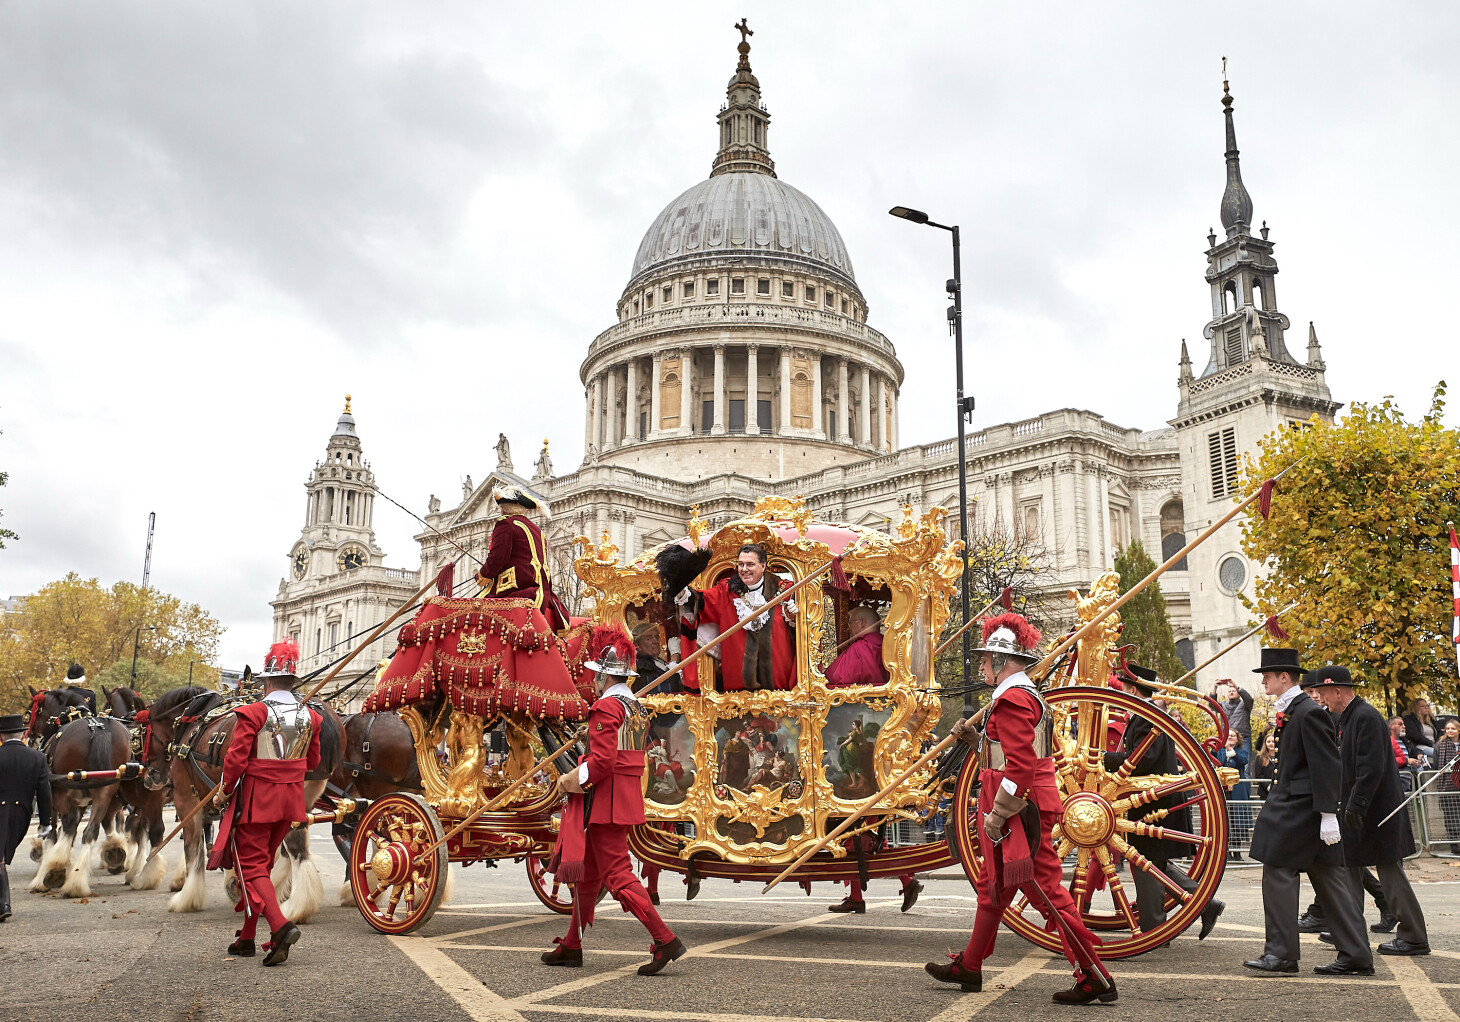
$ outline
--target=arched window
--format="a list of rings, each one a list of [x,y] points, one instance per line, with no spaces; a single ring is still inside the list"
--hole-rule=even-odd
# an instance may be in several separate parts
[[[1193,641],[1187,637],[1176,641],[1175,646],[1177,658],[1188,671],[1195,667],[1195,655]]]
[[[1262,280],[1254,278],[1251,285],[1252,291],[1252,302],[1255,308],[1261,310],[1267,309],[1265,289]]]
[[[1161,512],[1161,554],[1163,562],[1171,558],[1186,545],[1184,517],[1184,506],[1181,500],[1173,499],[1163,506]],[[1184,557],[1169,570],[1180,571],[1188,570],[1188,559]]]
[[[1228,281],[1223,290],[1222,295],[1222,313],[1226,316],[1237,311],[1238,307],[1236,291],[1236,285],[1234,281]]]

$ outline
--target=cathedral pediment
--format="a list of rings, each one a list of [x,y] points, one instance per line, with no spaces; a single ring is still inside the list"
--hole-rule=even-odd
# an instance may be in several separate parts
[[[490,473],[480,484],[471,489],[459,507],[451,513],[446,525],[447,529],[481,518],[497,517],[496,506],[491,497],[496,488],[503,486],[514,486],[536,498],[542,503],[548,503],[548,497],[528,481],[513,473],[500,468]]]

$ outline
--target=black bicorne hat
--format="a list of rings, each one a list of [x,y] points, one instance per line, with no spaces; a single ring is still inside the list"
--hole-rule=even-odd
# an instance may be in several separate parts
[[[1297,650],[1288,648],[1263,648],[1261,652],[1261,667],[1253,669],[1253,673],[1261,674],[1270,672],[1287,671],[1301,676],[1304,669],[1301,667]]]
[[[1303,688],[1322,687],[1354,687],[1356,683],[1354,682],[1348,669],[1339,665],[1332,665],[1307,672],[1302,678],[1300,683]]]

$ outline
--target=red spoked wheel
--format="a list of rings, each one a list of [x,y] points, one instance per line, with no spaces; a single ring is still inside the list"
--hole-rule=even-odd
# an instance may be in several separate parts
[[[1043,695],[1055,718],[1056,762],[1065,813],[1052,832],[1058,854],[1065,863],[1065,884],[1091,930],[1102,931],[1103,958],[1122,958],[1140,954],[1178,936],[1196,920],[1218,889],[1226,863],[1228,831],[1224,789],[1216,770],[1201,746],[1175,718],[1128,693],[1097,687],[1068,687],[1049,690]],[[1170,737],[1177,751],[1178,773],[1148,777],[1129,777],[1129,766],[1107,772],[1103,758],[1109,722],[1119,713],[1141,716],[1153,724],[1151,735]],[[971,755],[959,776],[948,824],[969,880],[975,884],[982,864],[978,839],[977,762]],[[1191,893],[1181,888],[1128,843],[1132,836],[1163,838],[1189,847],[1191,861],[1184,871],[1197,886]],[[1042,915],[1021,894],[1005,913],[1004,923],[1023,937],[1052,951],[1060,948],[1058,934],[1047,931]],[[1148,932],[1140,929],[1131,872],[1141,870],[1165,888],[1166,921]],[[1191,831],[1177,831],[1160,825],[1171,810],[1150,808],[1157,799],[1176,798],[1172,809],[1190,807],[1193,821]],[[1172,869],[1182,869],[1180,860],[1172,860]]]
[[[356,905],[368,923],[383,934],[402,934],[411,932],[429,920],[442,901],[450,855],[444,842],[427,855],[422,854],[445,835],[435,811],[419,794],[393,793],[375,801],[360,818],[350,853],[349,880]]]
[[[537,855],[530,855],[525,858],[530,886],[537,898],[547,907],[557,913],[566,915],[572,912],[572,890],[568,885],[560,883],[554,875],[547,870],[547,858]]]

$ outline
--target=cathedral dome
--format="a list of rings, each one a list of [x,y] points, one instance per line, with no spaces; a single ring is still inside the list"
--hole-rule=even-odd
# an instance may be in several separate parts
[[[644,235],[635,258],[630,290],[646,277],[673,271],[676,264],[687,264],[712,256],[739,255],[791,263],[837,277],[845,287],[855,288],[855,274],[842,237],[833,222],[811,197],[765,172],[720,173],[691,187],[666,206]]]

